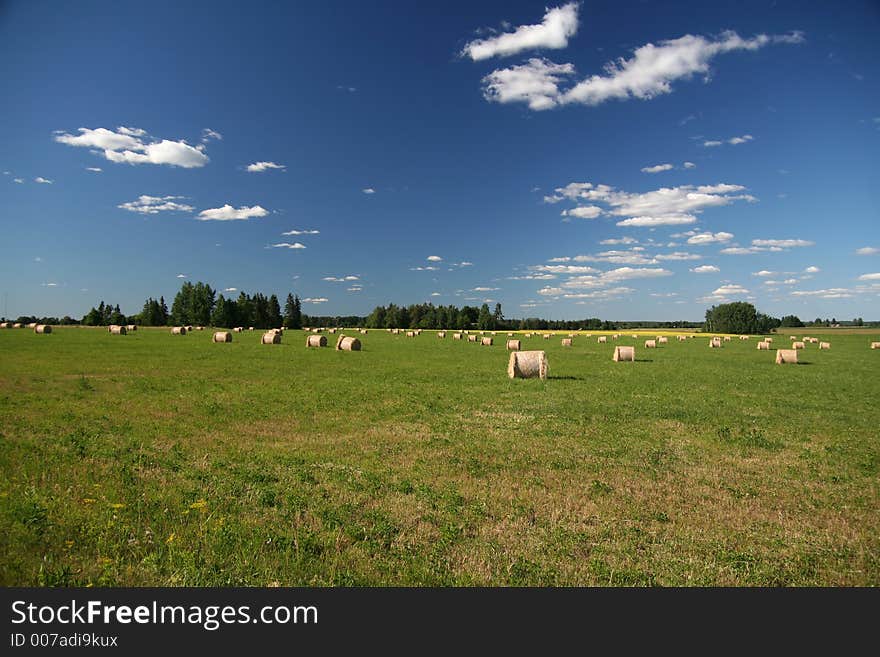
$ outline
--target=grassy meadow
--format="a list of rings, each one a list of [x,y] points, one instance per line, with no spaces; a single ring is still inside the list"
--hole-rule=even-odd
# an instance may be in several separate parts
[[[27,330],[0,330],[0,585],[232,586],[713,585],[855,586],[880,584],[880,351],[868,349],[879,333],[802,329],[798,332],[832,342],[829,352],[808,344],[799,365],[774,366],[775,352],[756,351],[757,338],[710,350],[705,336],[647,351],[641,345],[654,331],[602,344],[579,334],[567,349],[558,330],[552,339],[523,338],[523,349],[546,349],[551,373],[548,381],[507,379],[506,333],[499,332],[490,348],[425,332],[414,339],[371,329],[360,352],[337,352],[332,348],[306,349],[303,331],[286,331],[280,345],[260,345],[261,331],[238,333],[231,344],[212,344],[210,330],[172,337],[167,329],[142,329],[121,337],[100,329],[59,327],[49,336]],[[612,363],[613,344],[636,345],[637,363]],[[789,339],[776,335],[774,346],[789,347]]]

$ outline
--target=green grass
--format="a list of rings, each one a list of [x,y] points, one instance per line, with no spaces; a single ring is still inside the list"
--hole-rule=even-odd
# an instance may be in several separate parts
[[[524,348],[548,351],[549,380],[508,380],[503,332],[489,348],[424,333],[415,340],[371,330],[358,354],[305,348],[303,332],[288,331],[280,345],[259,345],[260,331],[235,334],[232,344],[212,344],[210,330],[181,337],[150,329],[119,337],[96,329],[58,327],[50,336],[26,330],[0,330],[0,582],[4,585],[432,585],[880,585],[880,351],[867,348],[876,335],[806,331],[833,344],[827,353],[808,346],[799,366],[774,366],[774,352],[757,352],[754,339],[710,351],[705,336],[647,351],[625,332],[619,344],[637,344],[637,363],[612,363],[613,344],[576,336],[573,348],[561,348],[559,339],[524,338]]]

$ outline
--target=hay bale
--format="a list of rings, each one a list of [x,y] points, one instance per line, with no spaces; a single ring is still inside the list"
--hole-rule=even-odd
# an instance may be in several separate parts
[[[191,325],[186,325],[185,327],[188,332],[192,332],[193,330],[193,326]]]
[[[320,335],[308,335],[306,345],[308,347],[327,347],[327,337]]]
[[[255,329],[255,327],[253,326],[251,326],[249,327],[248,328],[249,331],[254,331]]]
[[[13,326],[13,328],[23,328],[23,325],[20,323],[14,323]]]
[[[796,341],[798,342],[793,342],[791,346],[793,350],[804,349],[806,344],[802,341]]]
[[[493,344],[493,338],[491,337],[483,337],[481,340],[481,346],[492,346]]]
[[[261,341],[262,344],[280,344],[282,340],[282,335],[274,330],[270,330],[263,334]]]
[[[530,338],[532,337],[532,333],[525,333],[524,336],[526,338]]]
[[[334,334],[337,332],[336,328],[329,328],[327,333]]]
[[[771,343],[773,342],[773,338],[771,337],[767,337],[763,339],[765,340],[763,341],[769,342],[767,343]]]
[[[668,338],[665,336],[659,336],[655,339],[657,340],[657,344],[668,344]]]
[[[212,338],[213,343],[232,343],[232,333],[227,331],[220,331],[218,332],[214,332]]]
[[[414,331],[407,331],[405,335],[407,336],[405,337],[415,337],[416,335]]]
[[[652,349],[657,347],[657,342],[654,338],[650,340],[645,340],[644,343],[644,348],[648,349]]]
[[[709,344],[710,348],[721,348],[722,346],[721,339],[717,337],[713,337],[710,341]]]
[[[871,342],[870,348],[873,349],[880,349],[880,342]]]
[[[179,326],[171,328],[171,334],[174,335],[185,335],[187,331],[185,327]]]
[[[232,330],[235,332],[241,332],[243,331],[243,327],[236,327]]]
[[[477,340],[478,335],[468,335],[468,341],[470,342],[474,342],[474,344]]]
[[[340,335],[337,340],[335,348],[338,351],[361,351],[361,341],[357,338],[341,335]]]
[[[519,351],[521,348],[521,341],[516,339],[507,340],[506,345],[507,350],[515,351]]]
[[[572,339],[570,338],[563,338],[561,341],[561,345],[564,347],[571,347],[572,345]]]
[[[446,337],[446,332],[444,331],[438,331],[437,336],[438,338],[442,338],[441,339]]]
[[[507,371],[509,378],[535,378],[546,379],[547,377],[549,368],[547,359],[544,351],[513,351],[510,355]]]
[[[111,334],[118,335],[127,335],[127,330],[125,326],[112,326],[110,332]]]
[[[4,322],[0,323],[0,328],[4,329],[11,328],[12,328],[12,323],[8,322]]]
[[[551,335],[549,334],[543,334],[543,339],[548,340],[550,339]]]
[[[602,343],[607,343],[607,336],[600,336],[597,338],[597,342],[601,344]]]
[[[469,330],[465,330],[462,332],[466,335],[468,335],[470,333]]]
[[[393,328],[395,329],[391,329],[391,333],[395,335],[399,334],[399,329]]]
[[[724,336],[723,340],[726,342],[727,342],[731,341],[731,337],[729,336]]]
[[[109,325],[107,330],[108,330],[109,333],[112,333],[114,328],[115,328],[119,325]]]
[[[740,335],[739,338],[741,341],[745,341],[750,339],[751,338],[747,335]]]
[[[770,343],[761,341],[757,345],[757,350],[770,350]]]
[[[368,329],[361,329],[360,332],[361,334],[366,335],[368,334]]]
[[[37,334],[48,334],[52,333],[52,326],[48,325],[39,324],[35,326],[34,331]]]
[[[678,341],[681,342],[687,341],[688,338],[686,336],[680,335],[678,336],[677,337]]]
[[[462,333],[454,333],[452,337],[453,337],[453,340],[462,340]]]
[[[631,337],[633,339],[638,339],[639,336],[636,334],[632,334]]]
[[[506,335],[511,338],[512,338],[514,334],[510,332]]]
[[[133,324],[129,324],[131,325],[126,325],[126,328],[128,332],[132,332],[137,331],[137,325]]]
[[[831,346],[829,342],[820,342],[819,345],[819,350],[830,350]]]
[[[631,346],[616,346],[613,355],[612,360],[616,362],[635,362],[635,348]]]
[[[776,364],[798,364],[797,349],[780,349],[776,351]]]

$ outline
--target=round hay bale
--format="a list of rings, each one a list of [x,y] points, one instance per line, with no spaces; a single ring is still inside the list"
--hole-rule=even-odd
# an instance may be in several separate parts
[[[198,331],[204,331],[204,326],[197,326],[196,329]]]
[[[477,341],[477,335],[468,335],[468,341],[471,342],[476,343]]]
[[[566,347],[571,347],[572,345],[572,339],[570,338],[563,338],[561,341],[561,346]]]
[[[340,335],[336,343],[335,349],[339,351],[361,351],[361,343],[359,339],[342,335]]]
[[[507,340],[506,345],[506,350],[519,351],[521,348],[521,340],[511,339],[513,340]]]
[[[446,332],[444,331],[438,331],[437,336],[439,338],[445,338],[446,336]]]
[[[235,332],[241,332],[243,331],[243,327],[236,327],[232,330]]]
[[[775,360],[776,364],[797,364],[798,361],[796,349],[780,349],[776,351],[776,358]]]
[[[118,325],[109,325],[108,328],[108,332],[111,333],[112,333],[115,328],[117,328]]]
[[[681,342],[686,341],[688,338],[685,336],[680,335],[678,336],[677,337],[678,341]]]
[[[414,331],[416,335],[420,335],[421,333],[421,329],[417,329]]]
[[[452,337],[453,337],[453,340],[462,340],[462,333],[454,333]]]
[[[194,326],[190,325],[185,326],[185,327],[188,332],[192,332],[193,331],[193,327]]]
[[[361,334],[366,335],[368,334],[368,329],[361,329],[360,332]]]
[[[274,330],[272,331],[268,331],[264,333],[261,339],[261,344],[280,344],[282,340],[282,335]]]
[[[510,355],[507,371],[509,378],[535,378],[546,379],[547,377],[549,368],[547,359],[544,351],[513,351]]]
[[[417,335],[416,334],[414,331],[407,331],[405,334],[406,337],[410,337],[413,338]]]
[[[711,339],[710,338],[709,344],[710,348],[721,348],[722,346],[721,338],[715,337]]]
[[[20,323],[14,323],[13,326],[13,328],[23,328],[23,325]]]
[[[220,331],[218,332],[214,332],[212,338],[212,342],[217,343],[232,343],[232,333],[227,331]]]
[[[656,339],[653,339],[649,340],[645,340],[644,343],[644,348],[648,349],[652,349],[657,347],[657,343]]]
[[[131,325],[126,325],[125,329],[126,328],[128,332],[132,332],[137,331],[137,325],[133,324],[129,324]]]
[[[657,340],[657,344],[668,344],[668,338],[665,336],[659,336],[655,339]]]
[[[253,326],[249,326],[248,329],[250,331],[254,331],[255,329],[255,327]]]
[[[492,346],[493,344],[493,338],[491,337],[483,337],[481,340],[481,346]]]
[[[773,338],[771,337],[767,337],[763,339],[765,340],[763,341],[769,342],[767,343],[771,343],[773,342]]]
[[[791,346],[793,350],[804,349],[806,344],[802,341],[796,341],[798,342],[793,342]]]
[[[333,334],[334,334],[337,332],[336,328],[330,328],[329,330],[328,328],[328,333]]]
[[[729,336],[724,336],[723,340],[726,342],[727,342],[731,341],[731,337]]]
[[[597,339],[597,343],[598,343],[602,344],[607,343],[607,336],[599,336]]]
[[[871,342],[870,348],[873,349],[880,349],[880,342]]]
[[[551,335],[549,334],[543,334],[543,339],[548,340],[550,339]]]
[[[532,337],[532,333],[525,333],[524,336],[526,338],[530,338]]]
[[[48,334],[52,333],[52,326],[48,325],[39,324],[35,326],[34,331],[37,334]]]
[[[629,346],[616,346],[613,355],[612,360],[616,362],[635,362],[635,347]]]
[[[307,335],[306,347],[327,347],[327,338],[322,335]]]
[[[110,332],[111,334],[118,335],[127,335],[127,330],[125,326],[112,326]]]
[[[507,335],[507,336],[512,338],[514,334],[510,332]]]
[[[757,350],[770,350],[770,343],[761,341],[757,345]]]
[[[185,327],[179,326],[177,327],[173,327],[171,330],[171,334],[174,335],[185,335],[187,331]]]
[[[830,350],[831,346],[829,342],[819,342],[819,350]]]
[[[4,329],[11,328],[12,328],[12,323],[8,322],[4,322],[0,323],[0,328]]]

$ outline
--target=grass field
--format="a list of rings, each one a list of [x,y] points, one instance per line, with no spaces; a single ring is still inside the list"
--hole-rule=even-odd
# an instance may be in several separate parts
[[[488,348],[426,332],[414,339],[371,330],[360,353],[305,348],[305,333],[288,330],[281,345],[260,345],[260,331],[235,334],[232,344],[211,344],[211,330],[174,337],[164,328],[111,337],[105,330],[61,327],[45,337],[28,330],[0,330],[0,582],[4,585],[430,585],[880,585],[880,351],[868,347],[879,335],[800,329],[833,345],[829,352],[808,344],[799,366],[775,366],[773,352],[756,351],[756,338],[709,350],[706,336],[648,351],[626,331],[618,344],[636,345],[637,363],[612,363],[613,342],[578,336],[570,349],[554,339],[525,338],[523,348],[548,351],[549,380],[508,380],[504,332]],[[789,339],[776,335],[774,345],[788,347]]]

